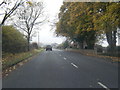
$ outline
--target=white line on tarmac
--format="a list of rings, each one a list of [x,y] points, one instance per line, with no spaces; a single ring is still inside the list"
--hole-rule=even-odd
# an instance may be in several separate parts
[[[71,63],[74,67],[78,68],[78,66],[73,63]]]
[[[90,88],[92,88],[92,85],[89,85]]]
[[[98,82],[98,84],[107,90],[111,90],[109,88],[100,82]]]
[[[64,57],[65,61],[67,58]]]

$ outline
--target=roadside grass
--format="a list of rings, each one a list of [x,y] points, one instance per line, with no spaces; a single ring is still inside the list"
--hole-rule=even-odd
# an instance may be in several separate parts
[[[17,64],[18,63],[23,61],[28,58],[33,56],[38,53],[42,51],[44,49],[34,49],[34,50],[27,52],[20,53],[16,54],[12,55],[14,54],[8,54],[3,58],[2,59],[2,70],[4,70],[8,68]]]

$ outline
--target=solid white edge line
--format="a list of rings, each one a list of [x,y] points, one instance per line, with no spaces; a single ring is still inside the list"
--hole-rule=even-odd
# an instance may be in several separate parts
[[[100,82],[98,82],[98,84],[107,90],[111,90],[109,88]]]
[[[74,67],[78,68],[78,66],[73,63],[71,63]]]

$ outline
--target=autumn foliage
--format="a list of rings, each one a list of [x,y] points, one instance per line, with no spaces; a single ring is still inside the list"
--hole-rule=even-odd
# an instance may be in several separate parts
[[[57,26],[56,33],[59,35],[65,36],[71,39],[72,41],[77,42],[81,45],[81,48],[83,48],[83,44],[85,41],[89,49],[93,49],[96,42],[100,40],[97,40],[102,38],[97,38],[103,35],[107,37],[106,38],[110,48],[111,48],[111,51],[114,51],[116,46],[116,42],[117,34],[118,33],[117,29],[120,28],[120,3],[116,2],[64,2],[62,6],[61,7],[59,15],[59,20],[56,25]]]

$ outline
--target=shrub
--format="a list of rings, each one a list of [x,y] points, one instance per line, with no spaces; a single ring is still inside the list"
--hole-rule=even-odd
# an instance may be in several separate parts
[[[17,29],[12,26],[3,26],[2,29],[2,51],[6,53],[14,53],[12,54],[16,53],[23,52],[26,50],[27,43],[27,41],[24,37],[23,34],[20,33]]]

